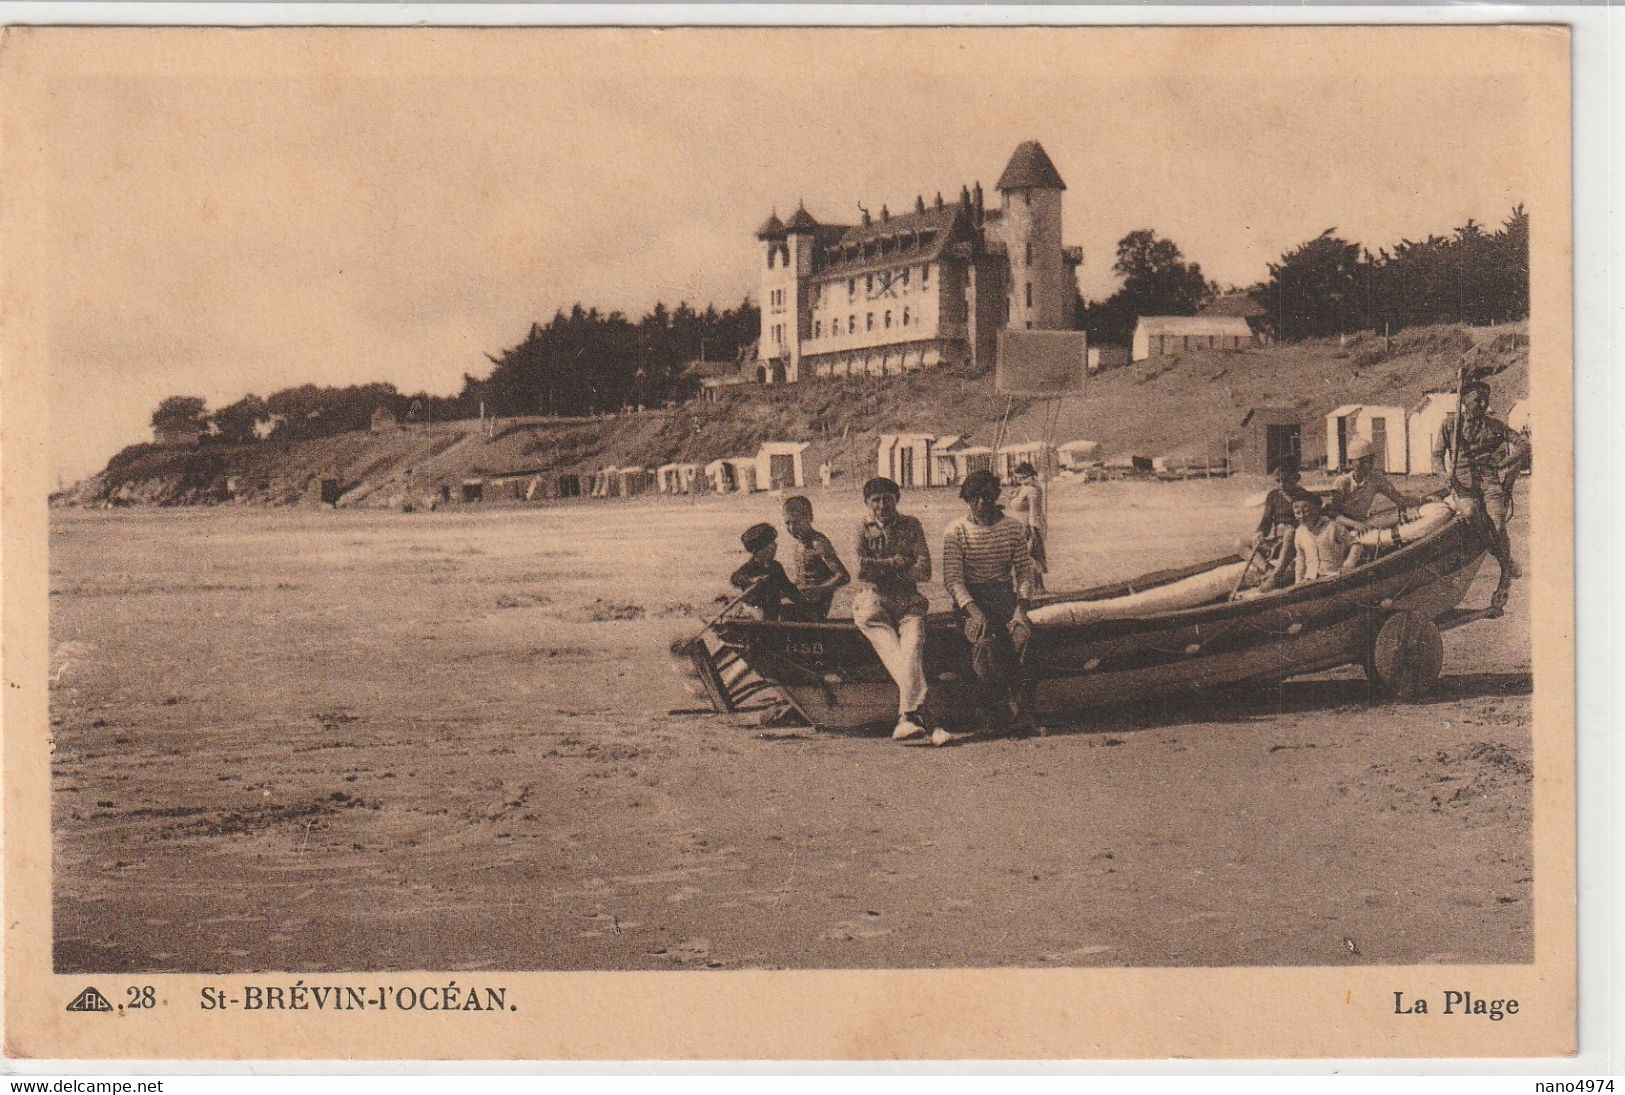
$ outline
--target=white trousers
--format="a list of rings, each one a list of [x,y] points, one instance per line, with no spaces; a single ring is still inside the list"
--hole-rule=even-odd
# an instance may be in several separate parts
[[[925,617],[919,612],[896,613],[874,591],[860,592],[854,603],[854,621],[874,649],[899,689],[899,715],[917,711],[926,704],[927,688],[924,667]]]

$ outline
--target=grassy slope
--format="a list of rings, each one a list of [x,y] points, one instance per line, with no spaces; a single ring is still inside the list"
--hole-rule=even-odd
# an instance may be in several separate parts
[[[175,504],[224,500],[226,477],[237,476],[239,493],[252,501],[295,502],[312,476],[331,476],[344,484],[348,504],[391,504],[467,477],[536,470],[584,473],[612,464],[648,466],[753,453],[763,440],[806,440],[808,472],[827,458],[843,478],[862,479],[872,469],[877,434],[910,430],[990,442],[1006,406],[989,376],[944,369],[885,379],[826,380],[781,387],[734,389],[716,403],[696,402],[673,409],[570,423],[512,424],[489,438],[462,424],[344,435],[296,444],[262,444],[182,450],[138,446],[119,454],[104,472],[69,492],[68,500],[89,505],[122,491],[129,500]],[[1053,414],[1052,440],[1097,439],[1106,454],[1181,455],[1220,451],[1252,405],[1291,405],[1303,412],[1305,453],[1324,452],[1324,414],[1342,402],[1412,405],[1428,390],[1449,386],[1462,361],[1498,368],[1496,408],[1503,412],[1528,389],[1526,334],[1522,325],[1492,329],[1440,326],[1402,332],[1386,351],[1380,337],[1364,336],[1234,352],[1193,352],[1092,377],[1084,395],[1052,405],[1016,403],[1009,432],[1014,441],[1043,438]]]

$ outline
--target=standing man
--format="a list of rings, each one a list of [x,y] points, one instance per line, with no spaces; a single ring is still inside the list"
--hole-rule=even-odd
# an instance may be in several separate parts
[[[1476,380],[1463,387],[1462,418],[1459,424],[1445,423],[1442,436],[1447,472],[1454,490],[1471,499],[1490,527],[1492,551],[1500,567],[1500,577],[1487,614],[1493,618],[1502,615],[1512,580],[1522,575],[1512,556],[1507,528],[1517,471],[1530,452],[1525,436],[1487,414],[1492,392],[1488,384]]]
[[[931,579],[931,560],[923,528],[918,519],[896,512],[901,489],[889,478],[877,477],[866,482],[862,492],[868,512],[857,533],[858,581],[862,587],[854,600],[854,622],[867,638],[896,684],[899,692],[899,717],[892,736],[896,741],[911,738],[927,731],[925,708],[927,693],[924,665],[925,620],[929,605],[917,584]]]
[[[998,503],[1000,484],[991,471],[979,470],[968,475],[959,492],[968,509],[967,515],[951,522],[945,531],[943,577],[971,648],[973,669],[987,701],[1006,704],[1015,733],[1033,730],[1022,670],[1032,631],[1026,613],[1037,575],[1029,549],[1028,526],[1006,515]]]
[[[1350,471],[1334,480],[1328,506],[1332,513],[1363,524],[1369,520],[1372,509],[1379,497],[1387,497],[1402,509],[1421,505],[1422,499],[1399,490],[1377,466],[1377,455],[1371,441],[1365,438],[1358,438],[1348,447],[1347,456],[1352,465]]]
[[[827,459],[820,464],[819,475],[823,489],[827,491],[831,485],[833,474],[833,468]]]
[[[1010,498],[1008,509],[1012,517],[1026,525],[1028,530],[1029,550],[1033,560],[1035,575],[1033,586],[1035,592],[1043,590],[1043,575],[1048,572],[1045,548],[1047,537],[1047,502],[1034,465],[1023,461],[1014,468],[1014,477],[1017,487]]]

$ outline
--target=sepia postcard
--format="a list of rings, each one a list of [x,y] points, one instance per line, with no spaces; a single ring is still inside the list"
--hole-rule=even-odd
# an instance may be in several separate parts
[[[1543,1057],[1577,1051],[1570,36],[1562,25],[1308,27],[9,28],[0,44],[0,465],[3,469],[4,1053],[13,1059],[762,1060]]]

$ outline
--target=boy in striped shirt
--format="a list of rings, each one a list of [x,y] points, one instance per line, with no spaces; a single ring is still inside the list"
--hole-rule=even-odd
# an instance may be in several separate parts
[[[989,701],[1007,706],[1014,732],[1034,731],[1021,672],[1032,629],[1025,612],[1037,579],[1026,525],[1006,515],[998,503],[1001,486],[991,471],[979,470],[968,475],[959,493],[969,512],[946,527],[943,555],[943,578],[971,648],[973,670]]]

